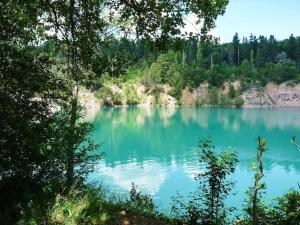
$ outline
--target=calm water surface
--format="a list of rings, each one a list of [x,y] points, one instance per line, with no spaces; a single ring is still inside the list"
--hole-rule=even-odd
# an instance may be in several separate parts
[[[234,190],[236,194],[229,197],[227,201],[227,206],[234,206],[240,209],[246,197],[245,192],[252,183],[253,171],[250,165],[255,160],[256,152],[256,137],[260,135],[268,140],[268,150],[265,154],[264,160],[265,180],[267,187],[266,197],[271,199],[282,194],[291,188],[297,188],[297,184],[300,180],[300,154],[291,144],[290,140],[293,135],[298,135],[300,141],[300,109],[218,109],[190,108],[162,109],[154,108],[150,109],[140,108],[105,108],[100,111],[95,121],[95,130],[92,136],[96,142],[102,144],[101,151],[105,152],[105,157],[99,162],[95,172],[90,175],[89,180],[96,182],[108,184],[116,190],[123,192],[130,190],[132,182],[140,186],[143,192],[153,195],[156,203],[163,209],[167,211],[170,207],[171,197],[176,195],[177,191],[185,195],[194,190],[197,184],[194,180],[194,175],[200,172],[197,156],[198,152],[197,144],[200,139],[208,136],[212,137],[216,149],[226,149],[231,148],[237,151],[240,162],[236,165],[236,171],[230,178],[236,182]]]

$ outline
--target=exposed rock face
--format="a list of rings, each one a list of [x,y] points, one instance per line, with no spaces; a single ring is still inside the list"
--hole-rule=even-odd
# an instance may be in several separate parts
[[[123,92],[123,90],[118,86],[114,84],[110,86],[109,85],[110,90],[114,93],[118,93],[122,94]]]
[[[79,104],[82,106],[85,111],[87,120],[93,120],[97,114],[100,108],[100,101],[95,97],[93,93],[83,87],[80,87],[78,95],[79,98],[78,99]]]
[[[202,83],[201,83],[197,89],[196,89],[194,93],[195,93],[196,98],[201,99],[207,99],[209,95],[209,84],[206,82]]]
[[[185,88],[182,93],[181,104],[184,106],[195,105],[197,101],[206,102],[209,97],[209,84],[206,82],[199,84],[199,87],[193,90],[192,90],[188,87]]]
[[[230,87],[231,84],[233,86],[235,90],[240,90],[241,86],[241,84],[239,80],[235,80],[237,81],[230,82],[226,82],[222,85],[221,90],[221,94],[224,95],[228,95]]]
[[[194,105],[196,101],[196,98],[195,91],[191,91],[189,87],[184,87],[186,88],[182,91],[181,104],[184,106]]]
[[[243,107],[300,107],[300,84],[291,85],[288,81],[279,85],[273,83],[269,83],[264,87],[253,87],[243,92],[242,97],[244,101]],[[157,101],[153,95],[143,84],[137,83],[132,86],[136,91],[141,100],[139,106],[149,107],[157,105],[165,107],[174,107],[179,104],[176,99],[168,94],[172,88],[168,85],[159,85],[160,93],[159,98]],[[188,106],[196,105],[198,103],[205,105],[209,103],[209,84],[205,82],[200,84],[198,88],[194,89],[187,87],[186,86],[182,92],[182,96],[180,100],[181,105]],[[89,99],[89,102],[84,101],[79,104],[83,105],[89,112],[92,109],[98,110],[99,106],[99,102],[93,95],[89,97],[83,89],[83,99]],[[231,84],[237,92],[241,89],[241,84],[239,80],[231,82],[227,82],[218,90],[219,96],[228,96],[228,95]],[[124,94],[124,86],[111,85],[109,87],[113,93]],[[125,105],[126,101],[121,104]]]
[[[269,97],[268,93],[262,88],[252,88],[250,89],[245,91],[242,95],[242,96],[244,100],[244,107],[257,107],[266,106],[270,106],[273,104],[273,100]]]
[[[154,106],[155,104],[155,99],[153,95],[147,95],[149,96],[144,96],[143,100],[139,105],[139,106],[146,107]]]
[[[142,84],[138,85],[136,85],[137,87],[136,86],[137,94],[141,96],[145,95],[146,89],[146,87]]]
[[[160,96],[161,105],[163,106],[170,107],[175,107],[177,103],[176,98],[173,97],[165,93],[162,93]]]
[[[292,85],[287,82],[278,85],[274,83],[269,83],[263,88],[252,88],[248,90],[243,93],[244,107],[296,107],[300,107],[300,84]]]

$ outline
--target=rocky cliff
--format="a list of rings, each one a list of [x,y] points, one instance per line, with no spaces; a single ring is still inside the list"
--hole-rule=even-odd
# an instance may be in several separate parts
[[[268,83],[265,87],[261,88],[253,87],[246,91],[242,94],[244,101],[244,107],[300,107],[300,84],[294,84],[290,82],[286,82],[279,85],[274,83]]]
[[[300,84],[296,84],[291,82],[286,82],[279,85],[274,83],[269,83],[264,87],[253,86],[244,91],[241,91],[241,85],[239,81],[232,82],[227,82],[217,90],[217,97],[219,100],[219,104],[224,104],[224,100],[226,104],[234,104],[234,98],[230,100],[228,96],[230,90],[230,86],[233,86],[237,97],[241,98],[244,102],[243,107],[300,107]],[[198,88],[192,89],[188,87],[183,89],[181,98],[179,101],[170,95],[172,88],[168,85],[158,85],[159,93],[155,95],[142,84],[130,84],[131,95],[134,94],[139,101],[137,105],[139,106],[148,107],[153,106],[174,107],[178,105],[188,106],[197,105],[204,105],[209,106],[211,95],[208,82],[201,83]],[[114,84],[107,87],[111,90],[111,95],[117,94],[122,97],[118,104],[125,105],[128,99],[126,92],[128,92],[128,88],[125,84],[119,85]],[[92,99],[93,102],[89,103],[85,102],[84,104],[92,107],[84,107],[87,108],[97,108],[98,103],[94,97],[88,96],[82,99]],[[109,95],[108,98],[114,98]]]

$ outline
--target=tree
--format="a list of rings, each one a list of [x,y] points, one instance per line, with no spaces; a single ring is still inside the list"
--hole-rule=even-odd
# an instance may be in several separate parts
[[[202,66],[201,65],[203,62],[203,56],[201,44],[200,42],[198,45],[196,56],[196,61],[198,66]]]
[[[239,38],[238,33],[234,33],[236,34],[234,35],[232,43],[233,43],[233,47],[234,51],[233,56],[233,61],[236,66],[239,67],[240,63],[240,42]]]
[[[174,1],[163,0],[158,2],[154,0],[146,1],[117,0],[109,1],[93,0],[89,1],[75,0],[65,1],[59,0],[54,2],[46,1],[47,15],[46,21],[55,29],[55,39],[61,39],[59,43],[66,48],[66,59],[68,67],[67,71],[69,78],[73,80],[72,96],[70,102],[71,108],[69,126],[70,137],[74,134],[74,130],[78,116],[78,91],[84,77],[83,68],[88,69],[97,46],[102,43],[99,41],[104,37],[106,25],[103,15],[102,9],[105,8],[109,13],[108,21],[112,27],[115,24],[124,31],[128,30],[128,25],[135,28],[135,35],[144,38],[155,41],[159,48],[164,48],[170,36],[180,33],[180,27],[184,24],[183,18],[186,13],[195,13],[199,19],[203,19],[203,24],[201,30],[201,34],[206,34],[208,30],[214,26],[214,21],[218,15],[224,13],[225,6],[228,4],[228,0],[218,0],[216,4],[212,2],[195,1],[187,0]],[[74,177],[74,166],[73,161],[75,146],[71,137],[68,150],[69,165],[67,170],[68,186],[72,184]]]
[[[258,45],[258,41],[255,35],[251,34],[250,35],[249,40],[250,48],[251,50],[249,51],[253,51],[253,59],[256,58],[257,51]],[[255,63],[251,64],[252,65]]]
[[[286,52],[282,51],[281,53],[277,54],[275,59],[276,61],[276,63],[281,63],[279,64],[285,63],[287,59],[287,55]]]
[[[266,145],[266,140],[261,138],[262,137],[258,137],[257,142],[258,142],[256,163],[257,161],[258,165],[257,166],[254,162],[253,167],[255,171],[254,178],[254,185],[249,191],[249,197],[250,195],[249,204],[249,208],[246,209],[247,213],[250,215],[252,224],[255,225],[259,225],[263,219],[264,215],[264,207],[262,203],[261,195],[260,191],[266,188],[265,184],[261,182],[261,178],[262,179],[264,175],[263,168],[263,153],[267,150]]]
[[[105,60],[102,66],[96,66],[105,56],[103,49],[105,38],[114,35],[118,31],[124,36],[128,35],[128,28],[134,28],[137,36],[154,42],[158,50],[168,46],[170,37],[180,33],[185,14],[194,13],[202,23],[201,34],[202,38],[207,37],[208,30],[214,26],[214,21],[218,15],[223,13],[229,0],[218,0],[213,2],[185,0],[173,1],[164,0],[160,1],[153,0],[147,1],[117,0],[108,1],[96,0],[72,0],[21,1],[4,0],[0,2],[1,54],[0,95],[1,93],[0,119],[1,125],[0,148],[1,195],[4,185],[7,191],[12,187],[18,195],[21,195],[21,191],[38,190],[36,195],[19,196],[11,201],[9,205],[13,207],[23,200],[24,205],[45,190],[52,192],[61,191],[65,184],[69,190],[76,178],[82,178],[81,172],[85,171],[87,165],[97,158],[88,153],[95,147],[88,138],[88,132],[92,126],[86,123],[81,123],[81,111],[78,102],[78,93],[81,86],[85,84],[86,78],[93,79],[95,71],[100,72],[103,68],[108,67],[112,74],[119,73],[118,65],[119,55]],[[47,50],[41,51],[45,41],[52,42],[55,49],[49,57]],[[51,111],[54,99],[59,99],[62,103],[56,103],[61,107],[61,111],[56,114]],[[6,195],[1,197],[1,203],[5,202],[10,197]],[[52,195],[43,198],[43,203],[48,202]],[[19,215],[21,211],[18,207],[15,213]],[[61,73],[62,77],[54,76]]]
[[[209,91],[209,99],[210,105],[216,106],[216,104],[217,106],[219,102],[219,98],[218,89],[216,87],[212,87]]]
[[[67,180],[67,185],[69,188],[73,184],[75,176],[74,165],[75,153],[77,146],[76,139],[74,138],[76,135],[76,131],[77,121],[80,116],[80,112],[78,104],[78,95],[79,89],[82,84],[85,77],[85,71],[88,70],[100,40],[99,39],[100,35],[104,30],[104,22],[102,18],[101,2],[97,0],[88,1],[70,0],[69,2],[63,1],[57,1],[53,2],[49,1],[45,1],[46,20],[49,24],[49,27],[55,30],[53,37],[59,46],[64,49],[64,59],[67,66],[66,73],[71,85],[72,94],[69,100],[70,104],[70,110],[68,122],[69,125],[67,129],[68,135],[68,147],[65,149],[67,153],[67,168],[66,172]]]
[[[243,76],[250,77],[253,75],[253,69],[248,60],[246,58],[242,63],[240,67],[240,71]]]
[[[57,192],[62,191],[65,180],[66,162],[65,148],[68,137],[65,124],[68,118],[63,110],[59,113],[54,113],[55,106],[64,107],[64,105],[54,100],[59,99],[63,101],[72,91],[68,88],[68,84],[55,69],[56,59],[52,59],[52,51],[40,51],[37,45],[41,45],[41,41],[44,37],[45,31],[39,22],[45,10],[35,1],[28,2],[10,1],[3,1],[1,5],[1,29],[2,33],[0,44],[1,49],[0,84],[0,122],[1,126],[0,133],[0,212],[2,218],[6,218],[4,223],[11,224],[18,220],[21,212],[27,210],[29,201],[43,212],[46,208],[47,201],[53,197]],[[87,131],[90,127],[83,123],[80,128],[76,127],[76,134],[72,137],[77,148],[81,142],[88,141]],[[76,165],[86,166],[90,156],[83,150],[88,146],[82,145],[74,155]]]
[[[236,153],[231,151],[221,151],[221,153],[217,154],[213,145],[210,139],[205,139],[199,142],[200,151],[199,158],[202,173],[198,174],[195,178],[199,183],[198,191],[190,194],[191,198],[186,205],[182,200],[180,196],[174,199],[175,203],[172,208],[177,216],[189,224],[201,224],[212,225],[227,224],[226,217],[229,210],[225,206],[224,201],[232,189],[234,183],[227,180],[228,176],[235,171],[235,166],[238,161]]]
[[[276,200],[276,204],[268,210],[268,219],[272,225],[273,224],[278,225],[285,224],[290,225],[299,223],[300,219],[300,213],[299,209],[300,205],[300,192],[295,190],[290,190],[281,197],[277,198]]]
[[[229,86],[228,96],[231,100],[232,99],[236,97],[236,91],[233,85],[231,83]]]
[[[275,59],[276,55],[278,52],[278,43],[274,36],[275,35],[270,35],[269,39],[267,40],[266,47],[266,52],[265,56],[266,58],[266,62],[271,62],[275,63]]]
[[[288,58],[289,58],[296,61],[297,60],[296,51],[295,51],[297,48],[297,43],[296,39],[293,34],[291,34],[288,40],[287,48],[287,52]]]

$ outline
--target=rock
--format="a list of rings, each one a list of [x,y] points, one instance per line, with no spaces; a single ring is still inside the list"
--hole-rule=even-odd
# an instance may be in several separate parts
[[[239,90],[240,90],[241,86],[240,81],[238,80],[231,82],[225,82],[222,86],[221,91],[221,95],[225,95],[227,96],[229,92],[230,85],[232,85],[236,91]]]
[[[141,96],[145,95],[146,89],[144,85],[140,84],[138,86],[137,84],[136,90],[138,95]]]
[[[244,107],[254,107],[269,106],[273,105],[273,101],[268,95],[263,88],[252,88],[250,89],[245,91],[242,95],[242,97],[244,101]]]
[[[244,101],[243,107],[300,107],[300,84],[291,85],[291,82],[286,82],[279,85],[274,83],[269,83],[264,87],[253,87],[243,92],[242,97]],[[204,105],[209,102],[209,85],[207,82],[203,82],[197,88],[193,90],[186,86],[182,92],[182,96],[180,100],[183,106],[189,106],[194,105],[199,102]],[[155,97],[153,95],[142,83],[131,84],[134,89],[135,88],[137,93],[141,98],[141,102],[139,106],[151,107],[156,105]],[[158,87],[160,95],[158,102],[159,106],[171,107],[175,107],[178,103],[174,97],[169,95],[171,89],[170,85],[165,84]],[[220,96],[228,96],[229,88],[232,84],[236,91],[241,89],[241,82],[239,80],[231,82],[226,82],[218,91]],[[124,96],[125,85],[119,86],[115,84],[109,85],[109,87],[113,93],[118,93]],[[94,108],[98,103],[91,98],[90,105],[85,102],[86,108]],[[125,98],[123,98],[122,105],[126,104]],[[90,99],[90,97],[86,96],[84,98]]]
[[[196,98],[197,98],[201,100],[208,99],[209,97],[209,84],[206,82],[202,83],[201,83],[198,88],[194,91],[195,97]]]
[[[207,101],[209,98],[209,84],[206,82],[199,84],[199,87],[193,90],[189,90],[191,89],[188,87],[185,88],[182,92],[181,104],[184,106],[189,106],[194,105],[198,102],[207,102]]]
[[[145,96],[141,104],[139,104],[139,106],[150,107],[150,106],[154,106],[155,104],[155,99],[153,95],[147,95],[149,96]]]
[[[181,103],[184,107],[185,106],[195,105],[196,99],[196,95],[194,91],[192,92],[189,87],[185,87],[185,88],[182,92]]]
[[[89,120],[93,120],[96,116],[98,112],[100,109],[100,102],[94,95],[94,94],[85,88],[84,87],[80,87],[79,89],[78,96],[79,97],[78,100],[79,103],[83,108],[86,114],[86,119]]]
[[[169,107],[176,107],[177,102],[176,98],[173,97],[167,94],[163,93],[160,96],[160,101],[162,106]]]
[[[123,90],[118,86],[114,84],[113,84],[109,86],[109,88],[115,95],[115,93],[119,93],[122,94],[123,92]]]
[[[300,84],[293,85],[289,85],[289,83],[285,82],[279,85],[272,82],[267,84],[264,88],[252,88],[248,90],[243,93],[244,107],[266,106],[279,107],[300,107]]]

